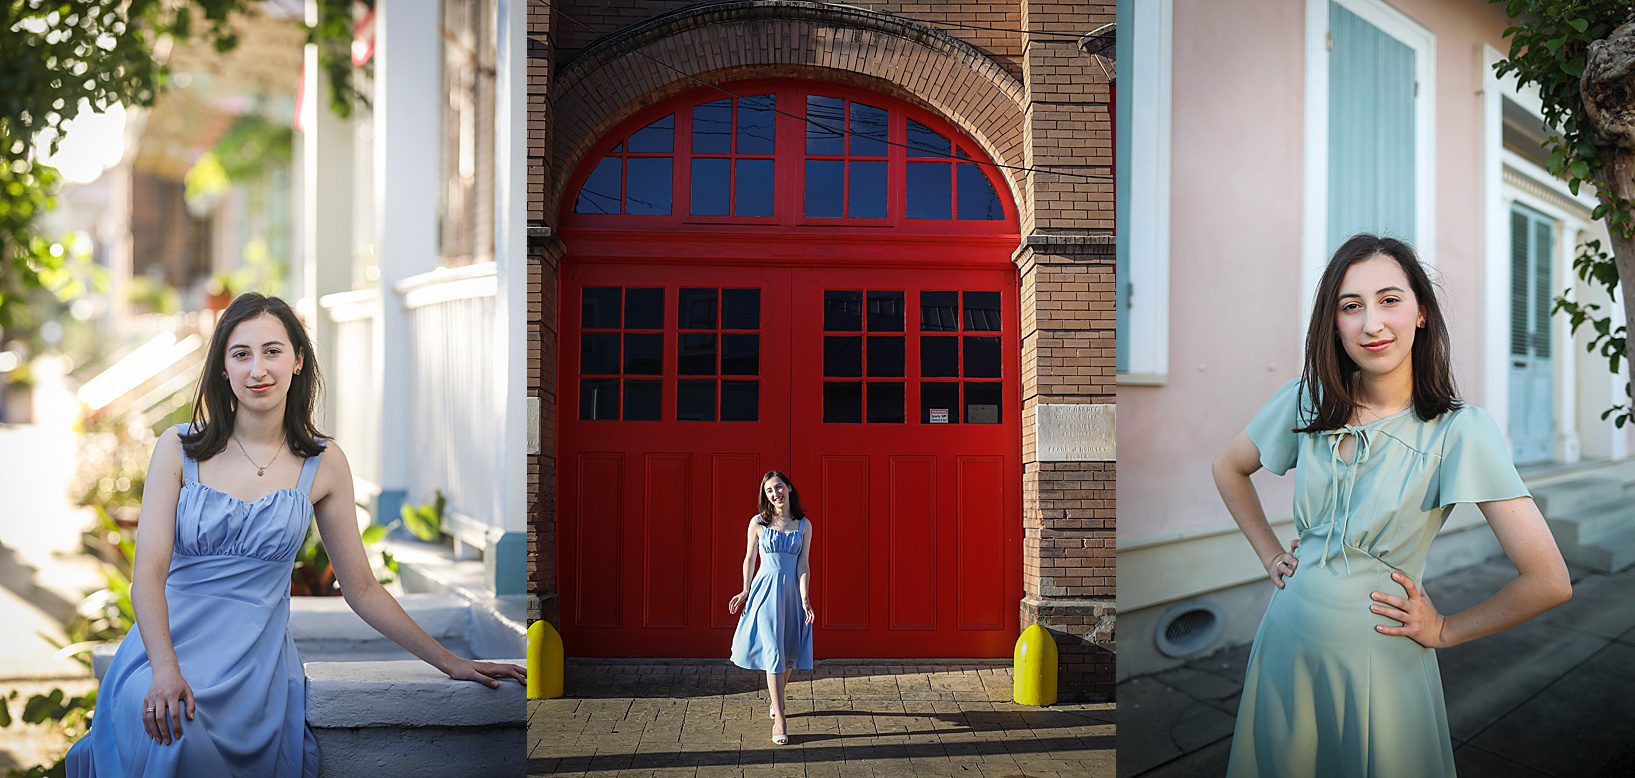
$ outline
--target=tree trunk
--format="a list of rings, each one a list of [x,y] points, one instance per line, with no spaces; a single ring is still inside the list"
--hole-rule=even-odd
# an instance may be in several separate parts
[[[1635,202],[1635,18],[1614,30],[1607,38],[1593,42],[1589,48],[1586,67],[1580,84],[1585,128],[1601,151],[1603,161],[1597,177],[1609,186],[1612,202],[1627,212]],[[1635,373],[1635,235],[1612,225],[1610,246],[1619,275],[1621,300],[1625,318],[1625,363]]]

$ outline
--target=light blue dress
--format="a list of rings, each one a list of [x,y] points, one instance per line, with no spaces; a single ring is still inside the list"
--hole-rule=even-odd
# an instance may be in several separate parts
[[[813,669],[813,644],[812,625],[806,623],[798,585],[798,565],[807,521],[802,519],[796,529],[784,533],[763,526],[758,539],[759,567],[742,608],[732,644],[731,660],[737,665],[746,669],[780,673],[790,668],[808,670]]]
[[[317,776],[317,744],[306,724],[305,672],[288,629],[292,566],[314,516],[309,493],[321,455],[305,460],[297,487],[276,490],[248,503],[198,482],[198,463],[184,454],[184,482],[178,500],[174,549],[165,589],[173,644],[182,675],[195,694],[195,719],[182,718],[181,737],[164,746],[149,739],[142,724],[144,697],[151,683],[152,669],[138,630],[133,628],[123,640],[102,681],[91,730],[67,754],[67,775],[71,778],[143,776],[221,776],[308,778]]]
[[[1310,417],[1312,405],[1293,380],[1280,389],[1250,423],[1246,431],[1260,451],[1262,466],[1279,476],[1295,467],[1294,517],[1300,541],[1297,569],[1273,595],[1251,649],[1229,759],[1228,776],[1247,778],[1330,776],[1440,778],[1456,774],[1436,653],[1408,637],[1378,633],[1374,625],[1400,626],[1400,622],[1370,611],[1372,591],[1406,597],[1405,589],[1389,577],[1398,570],[1421,586],[1429,548],[1454,504],[1504,500],[1528,495],[1496,424],[1483,409],[1469,405],[1424,421],[1411,408],[1370,423],[1316,433],[1292,433]],[[1349,435],[1357,435],[1350,462],[1340,454],[1340,443]]]

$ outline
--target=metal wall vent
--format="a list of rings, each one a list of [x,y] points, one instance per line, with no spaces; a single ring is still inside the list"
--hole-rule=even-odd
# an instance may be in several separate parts
[[[1223,617],[1221,609],[1214,601],[1207,599],[1197,599],[1181,603],[1168,610],[1159,621],[1155,631],[1158,648],[1165,655],[1174,658],[1185,658],[1202,653],[1214,647],[1223,632]]]

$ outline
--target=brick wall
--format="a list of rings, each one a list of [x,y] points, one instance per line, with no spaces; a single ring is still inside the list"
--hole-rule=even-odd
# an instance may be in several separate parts
[[[884,2],[860,0],[848,4],[856,7],[929,21],[937,28],[974,46],[1018,77],[1021,73],[1022,35],[1013,31],[1021,29],[1021,8],[1015,3],[948,2],[944,0],[922,0],[918,2]],[[558,45],[563,56],[571,58],[580,49],[594,42],[597,35],[587,31],[587,27],[605,33],[638,24],[661,14],[701,3],[675,0],[609,0],[605,2],[565,2],[560,5],[566,13],[581,22],[582,26],[563,20]],[[978,27],[999,29],[972,29]]]
[[[859,8],[928,20],[930,25],[799,2],[760,2],[702,15],[659,16],[697,4],[670,0],[570,1],[555,18],[542,2],[529,5],[529,73],[530,355],[530,396],[541,397],[541,453],[530,462],[530,575],[545,618],[555,618],[554,504],[556,264],[562,249],[553,237],[532,237],[553,225],[567,179],[590,144],[634,110],[698,85],[633,52],[639,51],[698,78],[803,77],[845,82],[911,101],[948,118],[1001,164],[1065,168],[1090,178],[1015,172],[1010,178],[1025,237],[1014,257],[1021,275],[1022,321],[1024,599],[1019,605],[1022,624],[1043,623],[1058,640],[1061,699],[1112,699],[1115,660],[1114,575],[1115,467],[1112,462],[1038,462],[1033,420],[1037,403],[1115,402],[1112,136],[1107,79],[1073,39],[1113,19],[1113,3],[1024,0],[1009,3],[859,2]],[[1050,36],[953,27],[957,24],[1063,33]],[[564,14],[603,32],[623,30],[614,43],[566,20]]]
[[[526,560],[530,623],[542,617],[557,624],[556,575],[555,467],[557,271],[560,246],[551,236],[545,213],[544,180],[553,120],[548,93],[552,63],[550,8],[542,2],[529,2],[527,9],[527,187],[528,237],[527,392],[539,405],[538,451],[527,462],[527,492],[529,527]]]

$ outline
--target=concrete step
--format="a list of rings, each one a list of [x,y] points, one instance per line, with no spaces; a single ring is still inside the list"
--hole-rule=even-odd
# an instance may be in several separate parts
[[[1558,539],[1563,556],[1567,561],[1603,573],[1613,574],[1635,565],[1635,522],[1593,541],[1584,543],[1563,543]]]
[[[1572,480],[1539,488],[1534,491],[1533,498],[1543,515],[1549,518],[1559,515],[1581,515],[1585,513],[1585,509],[1625,501],[1625,486],[1621,479],[1599,475]]]
[[[303,661],[356,661],[376,659],[413,659],[412,655],[376,631],[355,614],[341,597],[295,597],[291,599],[289,630]],[[494,608],[475,609],[465,601],[452,595],[422,593],[402,595],[397,599],[412,619],[453,653],[466,656],[525,655],[525,637],[522,650],[513,650],[512,645],[494,636],[495,631],[506,631],[491,624],[497,617],[488,611]],[[97,647],[92,651],[94,675],[100,680],[120,643],[115,641]],[[476,638],[494,650],[485,654],[471,644]]]
[[[1545,514],[1552,532],[1558,543],[1577,544],[1593,543],[1631,527],[1635,527],[1635,502],[1620,499],[1614,502],[1583,507],[1571,512]]]
[[[453,778],[485,778],[496,775],[522,775],[525,765],[526,739],[525,688],[517,682],[503,682],[497,690],[474,682],[452,680],[423,662],[417,661],[309,662],[305,666],[308,683],[308,722],[320,746],[320,777],[366,778],[425,774],[428,765],[437,765],[436,774]],[[496,659],[519,665],[523,659]]]
[[[413,659],[413,656],[364,622],[341,597],[298,597],[291,600],[289,628],[303,661],[357,661],[375,659]],[[398,596],[397,600],[414,621],[452,652],[462,656],[470,655],[472,650],[469,644],[473,615],[466,602],[455,596],[423,593]]]

